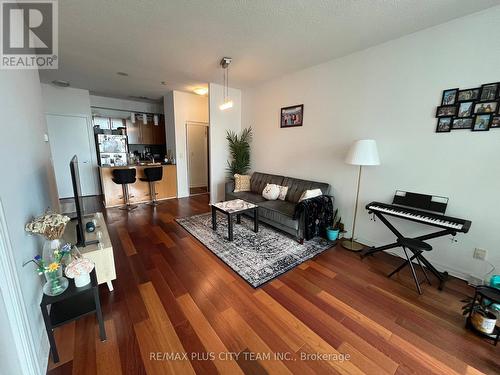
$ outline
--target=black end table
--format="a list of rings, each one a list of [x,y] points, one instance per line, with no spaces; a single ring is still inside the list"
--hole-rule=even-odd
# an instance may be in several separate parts
[[[484,298],[495,303],[500,303],[500,290],[493,287],[483,285],[483,286],[476,286],[472,307],[476,304],[482,303]],[[500,337],[500,329],[498,325],[495,328],[492,334],[489,334],[482,332],[475,328],[471,321],[473,308],[471,310],[467,318],[466,323],[466,327],[474,332],[478,335],[493,341],[496,347]]]
[[[258,206],[254,204],[240,199],[233,200],[227,201],[212,204],[212,227],[214,231],[217,229],[217,210],[227,215],[228,223],[228,233],[229,241],[233,241],[233,219],[236,215],[236,221],[239,225],[241,222],[241,214],[248,212],[253,212],[254,224],[254,232],[258,232],[259,227]]]
[[[59,362],[59,357],[53,333],[54,329],[58,327],[87,315],[95,312],[99,325],[100,337],[101,341],[106,341],[106,336],[103,317],[100,302],[95,268],[90,274],[91,280],[90,284],[79,288],[76,287],[73,279],[69,279],[69,285],[65,292],[56,296],[49,296],[44,294],[40,305],[51,349],[52,357],[54,363]],[[48,308],[50,304],[50,313]]]

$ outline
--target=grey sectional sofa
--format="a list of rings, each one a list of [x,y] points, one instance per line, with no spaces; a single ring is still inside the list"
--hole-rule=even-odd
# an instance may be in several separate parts
[[[257,172],[253,172],[251,179],[251,191],[234,193],[234,181],[227,182],[225,186],[225,200],[240,199],[257,204],[259,207],[259,219],[264,222],[297,237],[301,243],[304,237],[304,219],[303,215],[296,220],[293,219],[295,208],[302,194],[305,190],[316,189],[320,188],[323,194],[328,194],[330,189],[330,184],[312,181]],[[262,197],[262,192],[267,183],[288,186],[288,191],[285,200],[268,201]]]

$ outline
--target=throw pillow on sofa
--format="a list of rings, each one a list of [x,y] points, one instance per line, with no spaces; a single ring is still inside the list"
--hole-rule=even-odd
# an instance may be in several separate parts
[[[311,189],[313,190],[308,190],[304,191],[299,200],[299,202],[303,201],[304,200],[323,195],[321,189]]]
[[[277,200],[279,196],[280,192],[280,186],[279,186],[275,184],[267,184],[262,193],[262,196],[267,200]]]
[[[250,182],[251,176],[249,175],[243,175],[235,174],[234,177],[235,181],[234,190],[235,193],[238,192],[250,191]]]
[[[284,201],[286,197],[288,190],[288,186],[279,186],[280,190],[278,198],[279,200],[283,200]]]

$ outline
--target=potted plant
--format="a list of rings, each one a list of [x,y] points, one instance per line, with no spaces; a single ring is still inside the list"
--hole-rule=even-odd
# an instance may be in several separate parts
[[[250,126],[249,128],[243,129],[240,136],[232,131],[227,131],[226,138],[228,142],[231,159],[227,161],[228,165],[226,169],[230,178],[233,178],[235,174],[245,175],[250,169],[250,143],[252,139],[252,129]]]
[[[339,233],[343,231],[343,225],[341,221],[341,217],[337,220],[338,209],[336,209],[333,216],[332,222],[332,226],[327,228],[326,231],[327,236],[328,240],[334,241],[338,239]]]
[[[471,314],[471,324],[479,331],[488,334],[490,334],[494,332],[497,320],[497,317],[491,309],[493,303],[484,299],[477,303],[473,297],[469,297],[469,298],[462,300],[465,304],[462,308],[464,316]]]

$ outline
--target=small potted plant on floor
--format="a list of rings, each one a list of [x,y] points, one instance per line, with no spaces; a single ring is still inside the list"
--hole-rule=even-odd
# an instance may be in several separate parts
[[[472,296],[468,298],[461,301],[466,303],[462,308],[464,317],[471,314],[471,324],[479,331],[488,334],[490,334],[494,332],[497,320],[497,317],[491,309],[492,302],[485,300],[480,301],[482,302],[476,302]]]
[[[328,240],[334,241],[338,239],[339,235],[340,232],[343,231],[343,225],[340,216],[338,220],[337,221],[338,208],[334,213],[332,221],[332,226],[327,228],[326,231],[327,236]]]

